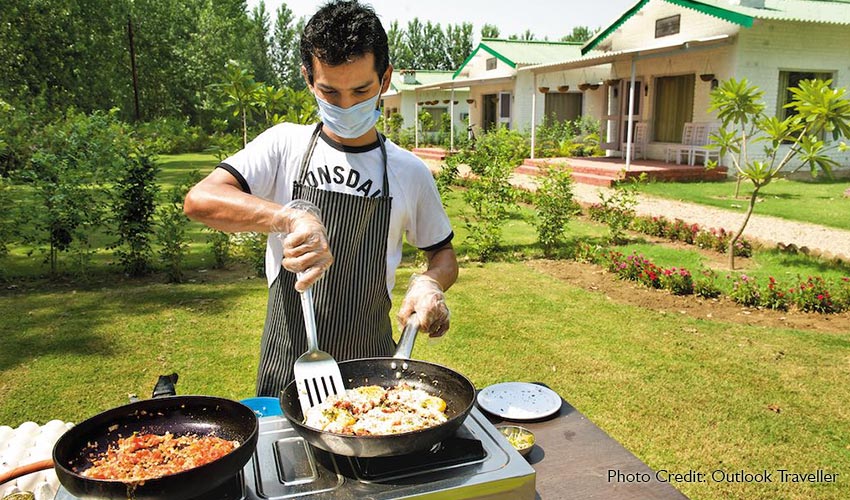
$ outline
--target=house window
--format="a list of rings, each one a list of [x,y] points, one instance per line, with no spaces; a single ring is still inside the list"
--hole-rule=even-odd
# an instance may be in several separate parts
[[[561,122],[574,120],[581,117],[583,93],[574,92],[572,93],[550,93],[545,95],[544,112],[545,120]]]
[[[676,143],[682,141],[682,131],[685,123],[692,121],[694,104],[694,97],[695,75],[691,74],[681,76],[659,77],[655,79],[655,101],[653,122],[654,140],[658,142],[667,142]]]
[[[432,120],[429,128],[423,130],[423,132],[438,132],[440,129],[443,114],[446,113],[446,108],[440,107],[423,107],[422,109],[431,115]]]
[[[679,14],[665,18],[657,19],[655,25],[655,39],[680,33],[680,16]]]
[[[780,71],[779,76],[779,84],[776,116],[781,119],[784,119],[795,114],[795,110],[783,107],[792,101],[793,95],[789,89],[790,88],[798,87],[801,81],[806,80],[818,79],[823,80],[833,79],[833,73],[829,72],[797,71]]]
[[[496,69],[497,65],[497,60],[495,57],[491,57],[486,60],[486,70],[488,71]]]

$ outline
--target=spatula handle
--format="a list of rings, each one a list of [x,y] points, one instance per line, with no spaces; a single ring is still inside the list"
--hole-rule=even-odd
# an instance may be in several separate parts
[[[417,315],[414,313],[409,316],[407,323],[403,331],[393,358],[404,359],[409,359],[411,355],[420,325]]]
[[[306,331],[309,351],[319,351],[318,343],[312,289],[312,285],[304,291],[300,293],[300,297],[302,306],[302,313],[304,317]],[[301,273],[298,274],[300,280]]]

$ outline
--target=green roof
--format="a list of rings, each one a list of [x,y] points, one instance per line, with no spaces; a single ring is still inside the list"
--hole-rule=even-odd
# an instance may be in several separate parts
[[[418,86],[442,82],[452,79],[453,71],[423,70],[394,70],[391,82],[391,88],[400,92],[402,91],[413,90]],[[415,75],[415,83],[404,83],[404,73],[408,71],[414,71]]]
[[[764,8],[749,7],[740,5],[732,5],[726,0],[662,0],[669,3],[700,12],[745,27],[751,27],[755,19],[817,23],[842,24],[850,24],[850,0],[764,0]],[[584,55],[591,50],[620,27],[647,4],[650,0],[641,0],[636,3],[605,29],[601,31],[585,44],[581,51]]]
[[[581,43],[571,42],[523,41],[518,40],[490,39],[484,38],[454,74],[453,78],[457,77],[461,71],[478,52],[483,50],[513,68],[519,66],[545,64],[561,61],[578,57],[581,53]]]

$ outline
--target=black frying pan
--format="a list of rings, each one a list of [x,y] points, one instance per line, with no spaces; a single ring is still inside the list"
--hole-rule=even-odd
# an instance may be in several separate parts
[[[447,404],[446,411],[448,420],[440,425],[407,433],[377,436],[352,436],[321,431],[304,425],[304,419],[298,396],[296,382],[291,382],[281,393],[281,406],[284,414],[298,434],[312,445],[335,454],[360,457],[395,456],[426,450],[453,434],[461,425],[472,408],[475,397],[475,386],[464,376],[444,366],[423,361],[407,359],[410,355],[418,328],[417,321],[411,320],[401,336],[395,357],[391,358],[369,358],[347,361],[338,364],[347,389],[367,385],[394,386],[401,382],[405,382],[412,386],[444,399]]]
[[[77,424],[60,437],[53,449],[54,468],[61,483],[73,496],[98,499],[179,500],[191,498],[218,486],[241,470],[255,451],[258,435],[258,422],[255,413],[245,405],[228,399],[206,396],[169,396],[140,401],[109,410]],[[118,481],[91,479],[80,474],[91,465],[90,454],[102,452],[119,438],[128,436],[136,431],[161,434],[167,431],[177,435],[189,434],[212,435],[239,442],[240,446],[227,455],[207,464],[182,472],[147,481],[138,485],[129,485]]]

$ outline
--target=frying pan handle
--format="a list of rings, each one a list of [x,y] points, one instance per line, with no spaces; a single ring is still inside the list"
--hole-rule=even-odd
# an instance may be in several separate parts
[[[160,375],[152,393],[152,398],[171,396],[175,396],[176,394],[175,384],[177,383],[178,377],[178,373],[173,373],[169,375]]]
[[[419,321],[415,313],[408,318],[408,322],[404,328],[395,353],[392,357],[400,359],[410,359],[418,331],[420,326]]]
[[[48,469],[53,467],[55,462],[51,459],[50,459],[32,463],[12,469],[0,475],[0,485],[23,476],[42,470]]]

